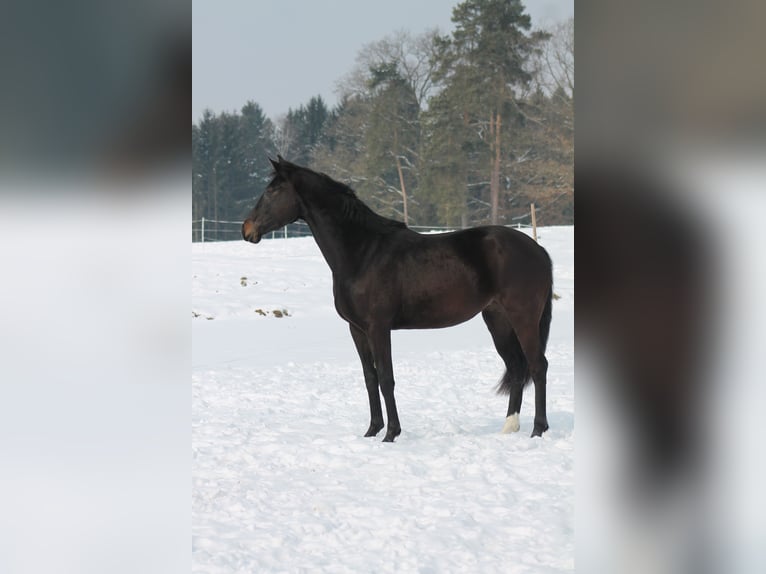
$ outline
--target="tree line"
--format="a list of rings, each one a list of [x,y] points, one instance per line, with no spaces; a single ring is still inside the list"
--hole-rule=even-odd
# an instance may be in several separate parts
[[[472,225],[528,222],[529,204],[535,202],[540,225],[573,224],[574,92],[572,19],[547,30],[533,30],[521,0],[465,0],[453,9],[454,32],[443,37],[436,30],[414,36],[404,30],[367,45],[358,53],[355,67],[341,80],[339,103],[330,109],[320,96],[272,121],[257,103],[249,100],[238,113],[213,114],[208,109],[192,127],[193,219],[242,220],[272,176],[267,156],[281,155],[346,183],[377,212],[413,225],[463,227]]]

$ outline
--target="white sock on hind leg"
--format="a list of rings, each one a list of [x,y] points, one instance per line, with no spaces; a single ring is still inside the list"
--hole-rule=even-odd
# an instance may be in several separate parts
[[[503,428],[501,432],[506,433],[517,432],[520,428],[519,417],[519,413],[513,413],[506,418]]]

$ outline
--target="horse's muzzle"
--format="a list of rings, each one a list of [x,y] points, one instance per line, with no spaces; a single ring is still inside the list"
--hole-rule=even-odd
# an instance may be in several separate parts
[[[257,243],[261,240],[261,236],[257,228],[252,220],[246,220],[242,226],[242,235],[245,240],[253,243]]]

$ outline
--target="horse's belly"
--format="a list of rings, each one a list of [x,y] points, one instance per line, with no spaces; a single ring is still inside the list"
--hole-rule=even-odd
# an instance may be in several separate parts
[[[469,320],[478,314],[481,309],[479,309],[474,312],[469,314],[458,314],[447,316],[441,315],[413,317],[409,317],[403,320],[394,322],[393,329],[433,329],[444,328],[454,326]]]
[[[488,298],[467,297],[458,292],[446,296],[425,298],[404,304],[394,323],[394,329],[441,328],[453,326],[467,321],[484,309],[489,302]]]

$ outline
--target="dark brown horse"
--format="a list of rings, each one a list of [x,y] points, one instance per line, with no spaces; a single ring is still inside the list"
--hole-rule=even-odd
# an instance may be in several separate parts
[[[390,330],[448,327],[464,322],[481,312],[507,370],[498,389],[510,395],[506,421],[502,432],[518,431],[523,389],[531,377],[535,386],[535,415],[532,436],[541,436],[548,428],[546,409],[546,383],[547,361],[544,355],[551,317],[552,278],[551,261],[546,251],[524,233],[499,226],[488,226],[435,235],[420,235],[399,222],[376,215],[349,188],[327,176],[293,164],[278,156],[278,161],[270,160],[276,173],[242,227],[243,239],[257,244],[264,235],[300,218],[306,222],[332,271],[335,306],[340,316],[349,323],[351,334],[361,360],[370,404],[371,421],[365,436],[375,436],[384,426],[380,393],[385,401],[388,425],[384,441],[391,442],[402,432],[395,403]]]

